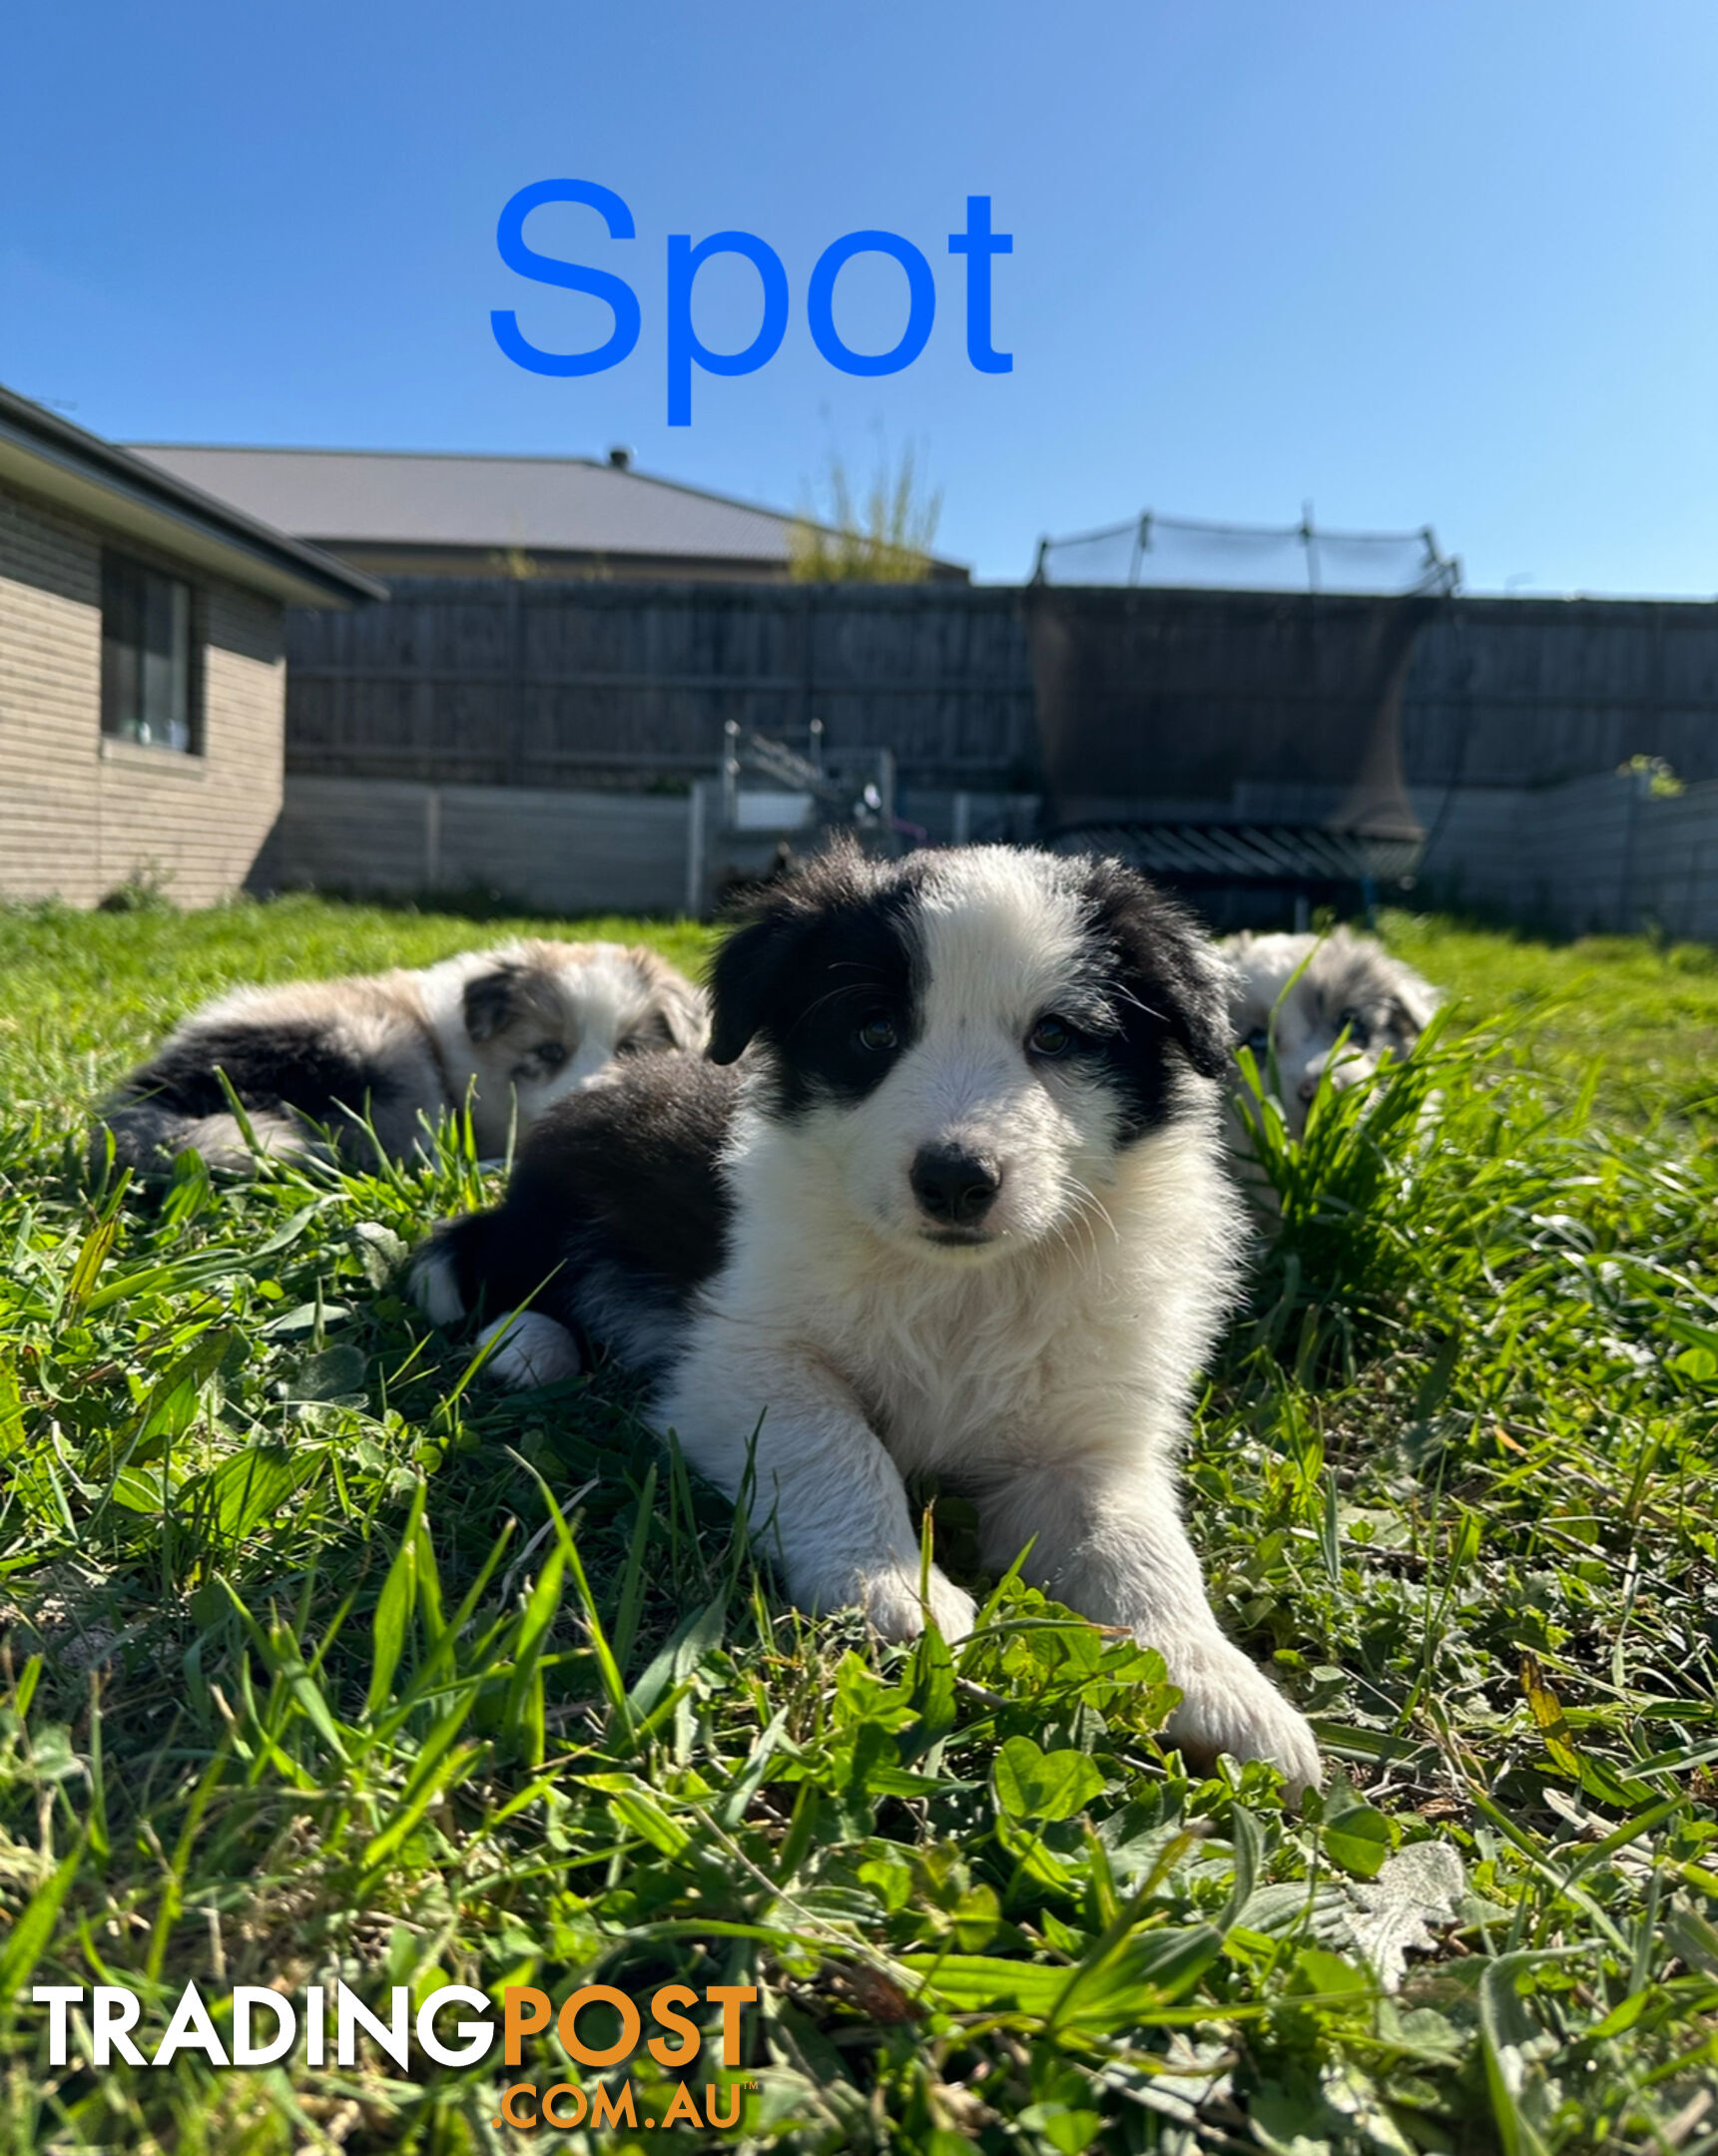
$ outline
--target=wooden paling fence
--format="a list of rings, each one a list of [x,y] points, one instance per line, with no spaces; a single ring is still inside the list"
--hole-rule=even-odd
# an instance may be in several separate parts
[[[1019,592],[1010,587],[686,585],[650,582],[397,578],[387,605],[288,615],[288,769],[299,773],[498,785],[566,786],[608,772],[714,770],[726,721],[797,743],[820,716],[831,742],[849,751],[889,747],[906,786],[1029,791],[1038,754]],[[1421,634],[1405,686],[1403,724],[1405,772],[1412,785],[1529,786],[1607,773],[1632,755],[1664,757],[1686,781],[1718,780],[1718,606],[1686,602],[1455,599],[1444,603]],[[1224,621],[1201,592],[1197,608],[1220,658]]]
[[[1009,587],[717,585],[424,578],[395,580],[391,601],[363,610],[288,615],[287,808],[258,880],[408,889],[482,884],[564,910],[611,904],[670,910],[681,901],[688,786],[717,769],[725,721],[799,745],[816,717],[841,751],[892,750],[902,814],[941,838],[998,826],[981,803],[1038,791],[1038,745],[1019,591]],[[1676,934],[1718,939],[1718,607],[1691,602],[1447,600],[1423,630],[1407,676],[1402,717],[1404,777],[1432,841],[1425,888],[1556,926],[1624,928],[1655,918]],[[1688,786],[1672,800],[1614,776],[1631,757],[1662,758]],[[1225,615],[1203,592],[1187,613],[1223,663]]]
[[[1034,759],[1031,687],[1013,590],[963,590],[952,608],[938,587],[775,587],[484,579],[394,579],[390,603],[341,615],[294,614],[289,624],[287,770],[305,774],[493,785],[565,787],[608,774],[676,776],[715,771],[726,725],[800,744],[816,717],[843,752],[888,747],[922,785],[989,786],[1029,771]]]

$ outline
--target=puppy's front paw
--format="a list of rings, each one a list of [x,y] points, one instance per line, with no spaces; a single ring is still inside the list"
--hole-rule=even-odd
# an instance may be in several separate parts
[[[1170,1656],[1170,1676],[1185,1695],[1167,1724],[1165,1736],[1199,1766],[1208,1766],[1223,1752],[1241,1761],[1260,1759],[1280,1768],[1292,1797],[1323,1783],[1323,1767],[1311,1726],[1247,1657],[1224,1641]]]
[[[905,1641],[918,1637],[923,1630],[924,1604],[920,1597],[918,1567],[889,1566],[862,1574],[856,1583],[857,1591],[845,1599],[858,1601],[872,1628],[886,1641]],[[933,1566],[929,1573],[926,1599],[939,1631],[949,1641],[964,1638],[971,1631],[976,1612],[974,1600]]]
[[[484,1364],[488,1373],[515,1390],[545,1385],[579,1374],[583,1365],[578,1345],[573,1333],[545,1315],[528,1310],[510,1313],[482,1330],[478,1336],[479,1348],[495,1344]]]
[[[451,1326],[464,1317],[465,1311],[452,1252],[444,1238],[434,1237],[413,1257],[407,1278],[408,1292],[430,1322],[441,1327]]]

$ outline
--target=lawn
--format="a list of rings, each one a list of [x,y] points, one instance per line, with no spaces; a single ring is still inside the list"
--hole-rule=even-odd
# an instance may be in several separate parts
[[[1188,1476],[1196,1533],[1223,1621],[1314,1715],[1333,1772],[1322,1798],[1288,1812],[1267,1769],[1200,1779],[1156,1741],[1170,1700],[1157,1659],[971,1567],[959,1499],[935,1496],[926,1533],[991,1611],[970,1643],[878,1651],[852,1619],[795,1617],[713,1496],[639,1423],[635,1390],[612,1374],[505,1399],[401,1296],[399,1261],[430,1222],[494,1188],[450,1135],[433,1167],[376,1178],[282,1170],[240,1187],[187,1167],[162,1196],[120,1188],[86,1163],[88,1103],[185,1008],[230,982],[427,960],[515,925],[294,899],[187,915],[0,911],[0,2141],[16,2150],[666,2149],[1380,2152],[1718,2149],[1718,971],[1709,952],[1618,940],[1555,948],[1437,920],[1391,917],[1389,938],[1450,991],[1455,1007],[1427,1060],[1318,1111],[1301,1152],[1263,1140],[1285,1209],[1199,1405]],[[348,1986],[385,2019],[391,1989],[611,1986],[642,2001],[669,1983],[756,1986],[728,2063],[717,2002],[696,2065],[569,2066],[552,2027],[527,2037],[518,2067],[387,2057],[222,2070],[194,2047],[166,2065],[90,2070],[87,2010],[71,2010],[71,2064],[53,2066],[33,1984],[135,1989],[146,2058],[191,1981],[227,2043],[234,1986]],[[637,2127],[496,2125],[509,2082],[631,2091]],[[704,931],[604,923],[692,962]],[[613,2009],[596,2003],[575,2032],[598,2045]],[[738,2125],[683,2124],[688,2101]]]

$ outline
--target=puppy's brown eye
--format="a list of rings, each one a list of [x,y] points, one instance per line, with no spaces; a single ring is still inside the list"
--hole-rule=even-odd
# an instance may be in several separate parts
[[[1028,1037],[1028,1048],[1039,1057],[1054,1058],[1065,1056],[1075,1045],[1075,1033],[1066,1022],[1053,1015],[1046,1015],[1036,1022]]]
[[[538,1045],[534,1058],[545,1072],[552,1072],[562,1067],[568,1059],[568,1051],[560,1042],[546,1041]]]
[[[898,1037],[893,1023],[885,1016],[877,1015],[864,1020],[856,1031],[859,1047],[872,1052],[882,1052],[896,1047]]]

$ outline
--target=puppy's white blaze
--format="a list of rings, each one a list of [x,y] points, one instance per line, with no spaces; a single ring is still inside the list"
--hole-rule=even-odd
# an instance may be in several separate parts
[[[1034,1019],[1054,1002],[1080,967],[1086,948],[1079,902],[1057,877],[1053,859],[998,847],[973,850],[936,862],[928,876],[915,915],[927,987],[923,1013],[928,1028],[1003,1033],[1017,1045]]]
[[[522,1311],[508,1314],[481,1330],[477,1338],[479,1348],[496,1342],[484,1367],[499,1380],[517,1389],[544,1385],[578,1374],[583,1364],[574,1336],[554,1320],[538,1312]]]
[[[445,1327],[455,1324],[464,1316],[464,1305],[457,1283],[456,1270],[449,1253],[432,1241],[413,1261],[408,1278],[409,1291],[420,1310],[435,1325]]]
[[[563,1081],[556,1090],[555,1097],[583,1088],[614,1069],[614,1038],[588,1032],[582,1044],[561,1075]]]
[[[637,1017],[647,1000],[637,974],[625,952],[605,950],[583,969],[580,981],[579,1019],[582,1035],[579,1049],[563,1076],[569,1080],[590,1075],[612,1056],[628,1022]]]

